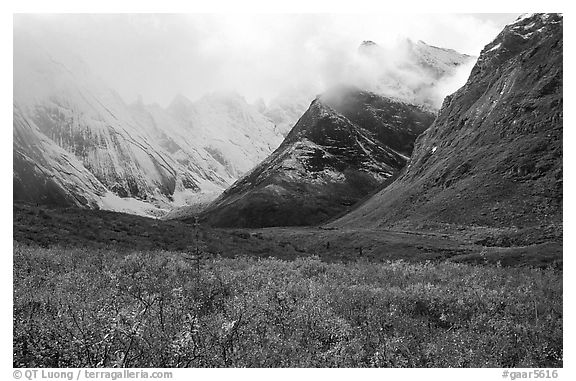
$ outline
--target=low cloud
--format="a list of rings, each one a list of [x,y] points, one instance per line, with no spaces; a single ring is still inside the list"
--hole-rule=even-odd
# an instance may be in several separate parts
[[[261,98],[268,100],[289,89],[306,88],[320,91],[329,86],[346,81],[370,81],[373,76],[381,76],[382,72],[400,66],[393,50],[397,43],[406,38],[475,55],[494,38],[508,19],[501,16],[493,18],[468,15],[408,15],[364,14],[360,15],[292,14],[248,15],[244,14],[194,15],[18,15],[14,16],[15,34],[28,33],[49,51],[70,52],[79,56],[128,102],[133,102],[141,94],[145,102],[167,105],[177,93],[193,99],[213,91],[235,91],[246,96],[250,100]],[[384,66],[359,59],[357,47],[364,40],[375,40],[389,55]],[[471,68],[464,68],[451,79],[438,84],[437,93],[450,92],[464,83]],[[391,73],[405,81],[419,81],[417,78],[396,71]],[[516,17],[510,14],[510,22]]]

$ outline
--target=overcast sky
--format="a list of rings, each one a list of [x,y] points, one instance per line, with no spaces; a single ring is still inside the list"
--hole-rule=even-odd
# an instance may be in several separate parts
[[[261,97],[266,100],[291,87],[311,82],[325,84],[337,77],[339,65],[354,52],[363,40],[372,40],[382,45],[392,45],[402,38],[406,38],[475,55],[499,33],[504,25],[515,20],[518,14],[376,14],[257,14],[192,14],[42,15],[15,15],[14,20],[15,34],[25,31],[50,50],[65,50],[81,57],[91,69],[128,102],[133,102],[140,93],[146,103],[156,102],[165,106],[179,93],[193,99],[214,91],[236,91],[251,100]]]

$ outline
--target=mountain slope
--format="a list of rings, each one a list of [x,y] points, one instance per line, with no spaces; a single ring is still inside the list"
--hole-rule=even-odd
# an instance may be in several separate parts
[[[212,203],[202,215],[214,226],[256,227],[318,224],[336,215],[372,191],[403,167],[412,151],[415,138],[432,123],[434,115],[419,108],[390,100],[371,93],[351,88],[338,88],[324,94],[313,102],[276,151],[256,168],[239,180],[220,197]]]
[[[525,228],[537,228],[544,237],[562,235],[562,135],[563,107],[562,85],[563,67],[562,16],[537,14],[520,19],[505,28],[494,41],[484,48],[465,86],[446,99],[436,121],[417,141],[413,156],[409,164],[396,181],[349,214],[334,222],[333,226],[413,226],[421,227],[446,224],[520,229]]]

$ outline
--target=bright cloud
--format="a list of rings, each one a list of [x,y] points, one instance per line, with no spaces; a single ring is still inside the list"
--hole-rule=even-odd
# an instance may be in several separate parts
[[[364,40],[373,40],[385,48],[394,46],[400,39],[422,40],[431,45],[454,49],[460,52],[475,55],[499,33],[505,23],[513,21],[517,15],[395,14],[243,14],[141,15],[120,14],[116,15],[15,15],[15,33],[27,33],[49,50],[78,55],[128,102],[135,100],[140,93],[146,102],[156,102],[166,106],[176,94],[182,94],[192,99],[213,91],[235,91],[251,99],[262,98],[269,99],[289,89],[301,87],[324,88],[347,77],[359,44]],[[465,76],[445,85],[446,91],[453,91],[466,80]]]

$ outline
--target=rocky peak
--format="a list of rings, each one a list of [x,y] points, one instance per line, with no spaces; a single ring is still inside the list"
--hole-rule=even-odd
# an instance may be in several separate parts
[[[316,224],[339,213],[373,190],[404,166],[412,149],[416,136],[432,123],[435,115],[419,108],[351,87],[337,87],[315,99],[277,150],[259,165],[239,180],[207,208],[204,214],[210,224],[217,226],[282,226]]]

